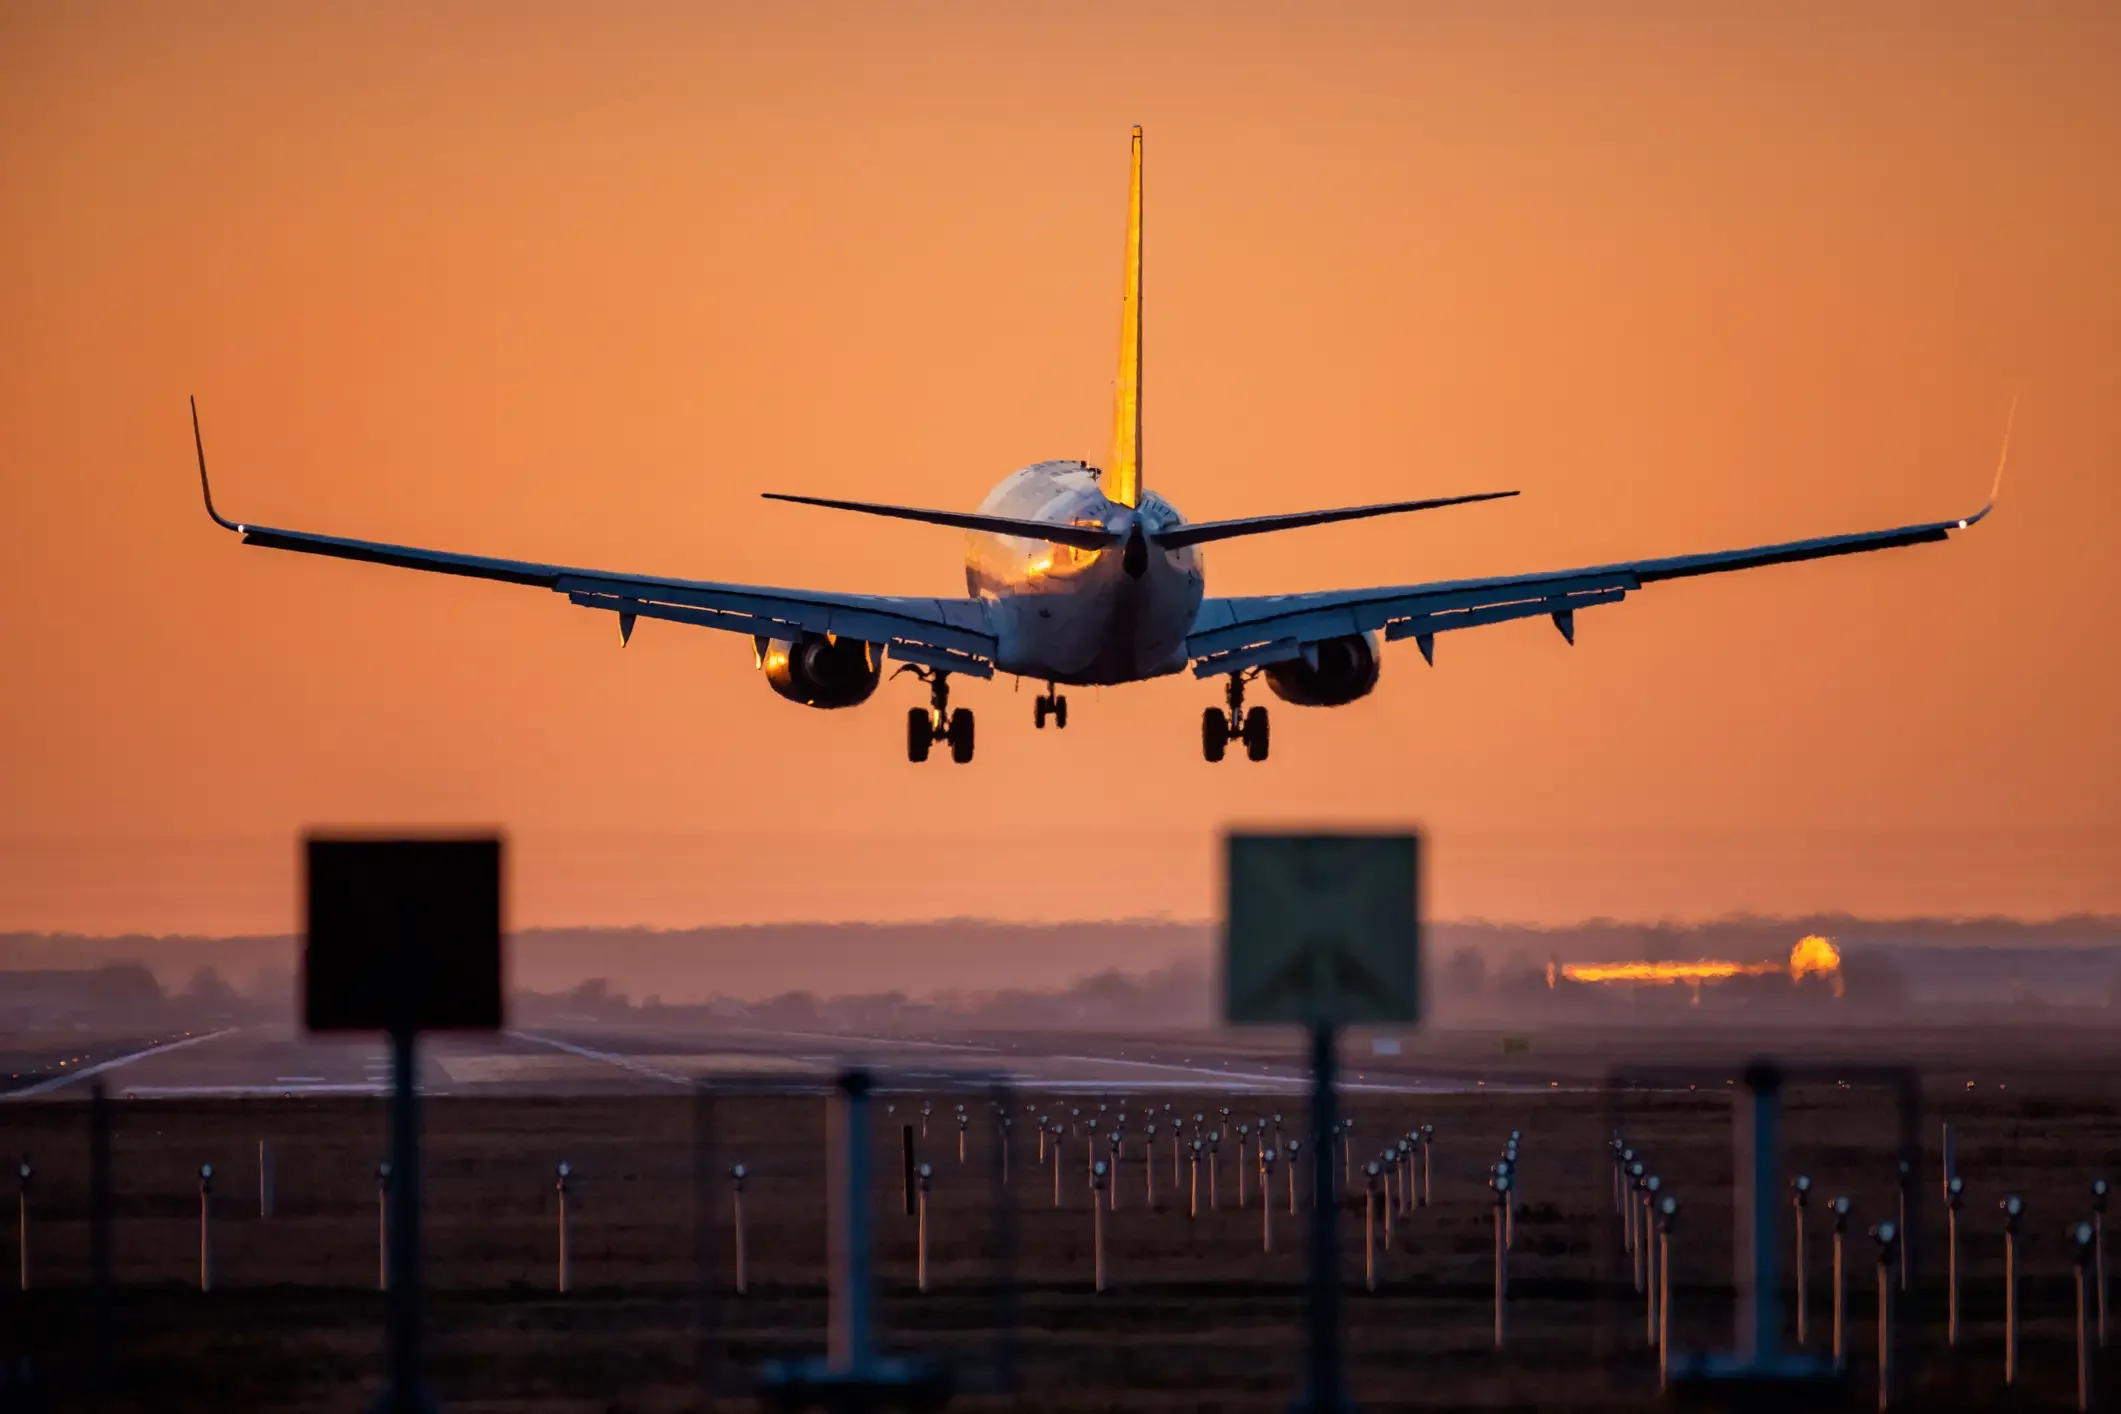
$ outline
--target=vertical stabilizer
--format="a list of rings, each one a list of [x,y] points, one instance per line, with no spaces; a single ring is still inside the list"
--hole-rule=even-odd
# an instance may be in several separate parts
[[[1143,484],[1141,460],[1142,444],[1142,129],[1138,125],[1132,128],[1129,194],[1120,349],[1115,394],[1113,453],[1104,492],[1114,501],[1131,506],[1139,504]]]

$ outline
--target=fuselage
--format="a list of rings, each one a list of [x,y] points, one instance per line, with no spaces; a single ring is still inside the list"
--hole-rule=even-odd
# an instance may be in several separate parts
[[[997,670],[1072,685],[1117,684],[1172,674],[1186,666],[1185,640],[1194,625],[1203,596],[1203,571],[1198,548],[1160,549],[1148,536],[1184,522],[1178,510],[1154,492],[1144,492],[1135,507],[1108,498],[1098,470],[1073,460],[1035,463],[1008,476],[981,503],[981,513],[1050,523],[1100,526],[1124,538],[1123,548],[1082,550],[1042,540],[979,531],[968,536],[966,570],[969,593],[990,602],[998,639]]]

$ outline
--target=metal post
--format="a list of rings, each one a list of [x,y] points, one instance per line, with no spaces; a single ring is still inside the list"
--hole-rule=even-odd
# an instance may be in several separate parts
[[[378,1291],[387,1292],[390,1287],[389,1194],[391,1165],[386,1161],[378,1164],[376,1171],[378,1214]]]
[[[2090,1410],[2092,1367],[2091,1301],[2088,1283],[2089,1270],[2096,1241],[2096,1229],[2091,1222],[2079,1222],[2073,1230],[2076,1304],[2077,1410]]]
[[[1365,1165],[1366,1185],[1365,1192],[1364,1234],[1366,1290],[1376,1291],[1376,1248],[1374,1214],[1378,1196],[1378,1166],[1372,1162]]]
[[[1062,1206],[1062,1147],[1060,1127],[1057,1123],[1053,1130],[1052,1157],[1053,1186],[1052,1205],[1056,1210]]]
[[[1738,1281],[1735,1340],[1740,1361],[1752,1365],[1772,1365],[1780,1355],[1779,1275],[1776,1270],[1777,1166],[1780,1072],[1770,1064],[1759,1060],[1746,1067],[1743,1084],[1747,1094],[1734,1108],[1734,1206]]]
[[[932,1168],[928,1163],[921,1163],[917,1170],[917,1290],[924,1295],[929,1291],[929,1223],[928,1219],[932,1174]]]
[[[1651,1235],[1646,1244],[1646,1341],[1653,1345],[1657,1343],[1661,1315],[1658,1259],[1661,1248],[1656,1229],[1656,1202],[1662,1179],[1652,1174],[1645,1181],[1644,1231]]]
[[[1811,1182],[1809,1176],[1799,1175],[1792,1183],[1795,1241],[1794,1268],[1796,1299],[1796,1342],[1801,1347],[1808,1343],[1808,1274],[1806,1258],[1805,1219]]]
[[[1432,1146],[1434,1125],[1426,1123],[1421,1126],[1422,1140],[1422,1175],[1419,1205],[1425,1207],[1430,1205],[1432,1201],[1430,1151]]]
[[[1380,1206],[1383,1219],[1383,1245],[1386,1252],[1391,1249],[1394,1238],[1393,1203],[1391,1188],[1393,1164],[1388,1152],[1379,1158],[1378,1165],[1382,1186],[1380,1190]]]
[[[1638,1295],[1644,1292],[1647,1239],[1642,1218],[1644,1203],[1642,1187],[1646,1176],[1643,1163],[1638,1160],[1630,1165],[1630,1182],[1629,1199],[1631,1264],[1634,1289]]]
[[[276,1206],[276,1144],[272,1139],[260,1138],[258,1142],[259,1204],[259,1218],[269,1220],[275,1216]]]
[[[1331,1188],[1330,1153],[1336,1122],[1336,1040],[1333,1026],[1321,1018],[1310,1025],[1313,1090],[1310,1113],[1314,1200],[1310,1240],[1309,1343],[1308,1401],[1313,1414],[1338,1414],[1342,1403],[1340,1356],[1337,1205],[1325,1199]]]
[[[2092,1261],[2096,1316],[2096,1337],[2098,1346],[2103,1349],[2107,1343],[2108,1315],[2108,1293],[2103,1261],[2103,1216],[2106,1209],[2109,1187],[2107,1180],[2100,1178],[2092,1184],[2093,1206],[2093,1246]]]
[[[1200,1208],[1200,1191],[1199,1176],[1201,1152],[1203,1147],[1202,1141],[1197,1138],[1191,1142],[1190,1163],[1190,1191],[1188,1213],[1189,1219],[1197,1219]]]
[[[418,1138],[420,1129],[416,1081],[415,1032],[404,1030],[392,1033],[393,1081],[388,1207],[389,1224],[387,1342],[390,1381],[378,1408],[396,1414],[435,1409],[421,1382],[423,1333],[420,1312],[420,1204]]]
[[[1957,1347],[1960,1333],[1960,1283],[1958,1257],[1958,1216],[1963,1203],[1964,1186],[1962,1178],[1955,1175],[1947,1183],[1948,1287],[1948,1315],[1947,1338],[1948,1346]]]
[[[570,1273],[568,1183],[571,1172],[571,1165],[563,1161],[557,1165],[556,1174],[558,1245],[557,1290],[559,1294],[567,1294],[570,1289]]]
[[[1900,1244],[1900,1234],[1893,1223],[1887,1222],[1875,1226],[1870,1232],[1878,1240],[1877,1283],[1878,1407],[1883,1412],[1890,1404],[1893,1368],[1891,1315],[1894,1302],[1895,1288],[1891,1273],[1896,1261],[1896,1249]]]
[[[1093,1210],[1094,1290],[1102,1294],[1107,1288],[1104,1231],[1105,1204],[1101,1199],[1108,1177],[1106,1164],[1100,1160],[1092,1164]]]
[[[732,1207],[734,1242],[734,1292],[740,1296],[746,1295],[748,1286],[746,1229],[743,1198],[744,1182],[747,1172],[745,1165],[738,1163],[732,1166]]]
[[[1116,1212],[1120,1185],[1124,1145],[1123,1131],[1116,1129],[1110,1135],[1111,1160],[1106,1189],[1108,1210]]]
[[[1845,1320],[1845,1237],[1851,1202],[1846,1196],[1837,1196],[1830,1205],[1834,1216],[1833,1239],[1833,1277],[1832,1358],[1836,1369],[1846,1368]]]
[[[1671,1344],[1671,1232],[1676,1223],[1678,1204],[1676,1198],[1668,1194],[1662,1197],[1659,1204],[1660,1216],[1657,1228],[1658,1254],[1658,1317],[1656,1339],[1658,1353],[1659,1387],[1661,1392],[1668,1384]]]
[[[828,1364],[835,1371],[869,1367],[873,1358],[870,1217],[870,1197],[868,1188],[870,1075],[855,1068],[841,1074],[835,1101],[836,1114],[828,1135],[832,1145],[830,1212],[830,1270]]]
[[[1289,1215],[1294,1216],[1298,1215],[1297,1172],[1301,1162],[1302,1141],[1294,1138],[1287,1141],[1287,1162],[1286,1175]]]
[[[1240,1124],[1237,1131],[1238,1137],[1238,1146],[1236,1158],[1238,1205],[1241,1211],[1248,1206],[1246,1175],[1250,1126]]]
[[[213,1170],[211,1163],[202,1163],[199,1167],[199,1288],[202,1293],[211,1291],[212,1275],[210,1225],[210,1201]]]
[[[1941,1194],[1948,1202],[1951,1179],[1956,1175],[1956,1133],[1950,1121],[1942,1121],[1940,1181]]]
[[[1209,1179],[1209,1207],[1211,1212],[1219,1210],[1219,1143],[1221,1135],[1221,1130],[1212,1130],[1209,1136],[1207,1156]]]
[[[2014,1385],[2017,1378],[2020,1316],[2018,1301],[2017,1262],[2018,1230],[2024,1207],[2023,1200],[2016,1194],[2003,1199],[2000,1205],[2005,1215],[2005,1279],[2006,1291],[2005,1382],[2007,1386]]]
[[[913,1125],[908,1123],[901,1126],[902,1144],[901,1149],[902,1197],[905,1215],[910,1218],[916,1215],[915,1177],[917,1160]]]
[[[1635,1250],[1635,1220],[1636,1212],[1633,1181],[1635,1152],[1632,1148],[1624,1148],[1622,1152],[1616,1175],[1616,1205],[1622,1219],[1623,1250],[1631,1253]]]
[[[92,1081],[90,1115],[90,1244],[91,1252],[93,1385],[100,1394],[113,1387],[116,1358],[113,1231],[114,1218],[110,1104],[104,1082],[98,1077]]]
[[[1273,1213],[1274,1205],[1271,1198],[1271,1181],[1275,1159],[1275,1152],[1263,1144],[1259,1152],[1261,1168],[1260,1185],[1262,1200],[1262,1253],[1272,1254],[1273,1246]]]
[[[1145,1209],[1153,1212],[1155,1204],[1154,1187],[1154,1173],[1156,1166],[1155,1138],[1156,1126],[1152,1121],[1145,1128],[1144,1149]]]
[[[31,1287],[29,1212],[28,1196],[33,1170],[31,1156],[25,1152],[18,1166],[18,1246],[20,1291],[28,1292]]]
[[[1508,1246],[1506,1232],[1506,1211],[1509,1205],[1510,1177],[1507,1172],[1500,1172],[1492,1180],[1494,1195],[1494,1281],[1493,1346],[1498,1351],[1504,1348],[1508,1278]]]

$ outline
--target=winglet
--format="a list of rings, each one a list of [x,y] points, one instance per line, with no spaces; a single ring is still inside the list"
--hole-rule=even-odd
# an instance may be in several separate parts
[[[196,405],[196,399],[193,395],[190,400],[191,411],[198,465],[205,505],[210,517],[223,528],[242,533],[245,528],[241,525],[230,521],[219,514],[214,505],[209,485]]]
[[[2012,430],[2014,424],[2017,399],[2014,395],[2007,418],[2005,432],[1990,495],[1983,507],[1975,515],[1959,521],[1959,528],[1964,529],[1984,519],[1993,509],[2000,493],[2000,487],[2007,460]]]

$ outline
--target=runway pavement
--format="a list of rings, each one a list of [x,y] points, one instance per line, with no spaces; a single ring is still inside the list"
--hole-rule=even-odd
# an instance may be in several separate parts
[[[422,1039],[418,1080],[424,1094],[652,1092],[686,1088],[703,1079],[731,1087],[823,1087],[850,1062],[869,1066],[887,1090],[964,1086],[1003,1080],[1019,1089],[1123,1094],[1142,1091],[1295,1094],[1308,1087],[1308,1075],[1295,1057],[1202,1036],[1166,1044],[1074,1033],[957,1040],[738,1028],[699,1031],[578,1024],[514,1029],[491,1035],[440,1034]],[[382,1037],[319,1037],[285,1024],[240,1026],[152,1041],[38,1078],[9,1098],[80,1098],[94,1077],[120,1098],[284,1096],[387,1093],[391,1081],[389,1051]],[[1423,1075],[1411,1066],[1377,1069],[1351,1054],[1343,1087],[1354,1091],[1401,1093],[1475,1089],[1476,1081]]]

